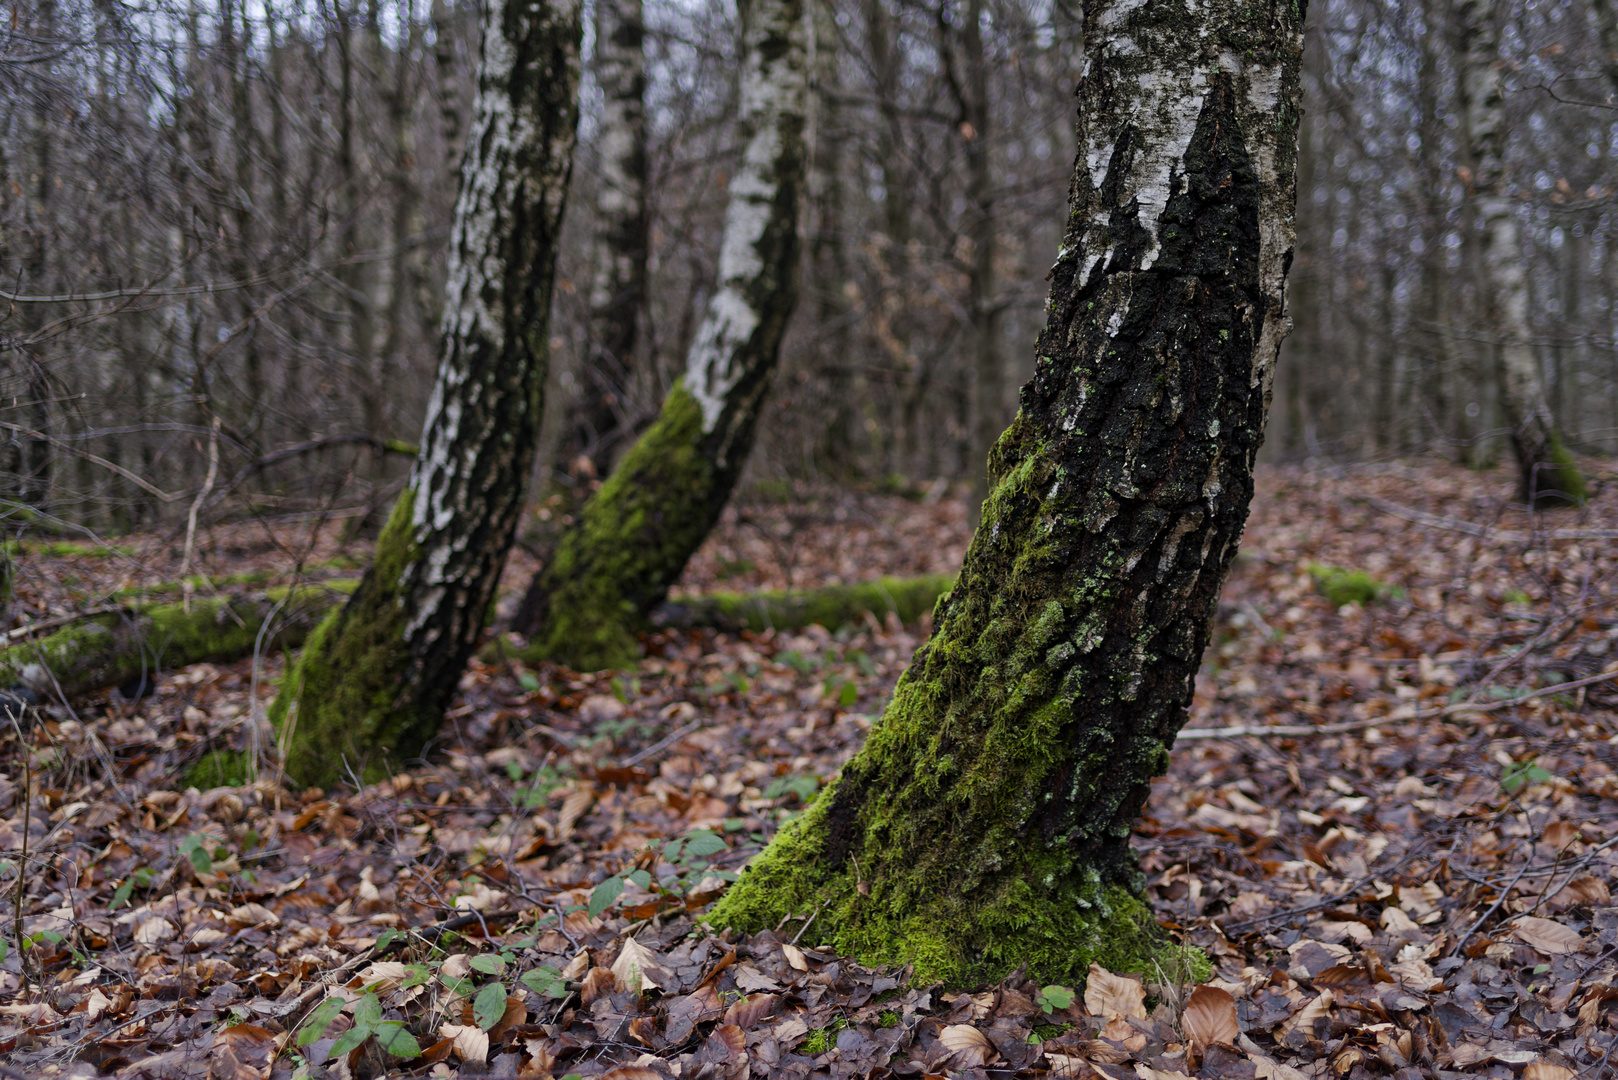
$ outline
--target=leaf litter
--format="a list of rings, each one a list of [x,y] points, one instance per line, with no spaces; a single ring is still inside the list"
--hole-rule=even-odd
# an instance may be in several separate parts
[[[635,671],[589,675],[499,661],[473,663],[432,762],[358,791],[289,791],[267,774],[243,788],[183,789],[178,777],[207,750],[251,746],[280,661],[196,666],[161,680],[154,696],[126,702],[117,694],[22,718],[0,744],[5,956],[0,961],[0,1055],[21,1076],[227,1077],[516,1076],[548,1077],[1065,1076],[1120,1080],[1475,1077],[1558,1080],[1609,1074],[1618,1032],[1618,776],[1614,771],[1618,562],[1608,498],[1579,514],[1538,520],[1478,492],[1510,481],[1427,464],[1348,471],[1264,470],[1240,559],[1224,594],[1189,727],[1135,832],[1151,898],[1169,933],[1208,952],[1215,973],[1199,987],[1093,968],[1083,988],[1036,984],[1017,972],[996,986],[952,993],[840,957],[818,940],[810,913],[756,936],[705,932],[700,913],[780,824],[806,804],[859,745],[925,630],[874,617],[860,627],[751,634],[659,632]],[[761,505],[730,515],[696,563],[686,587],[810,584],[926,570],[965,547],[965,525],[951,503],[827,495],[809,511]],[[117,560],[66,555],[20,578],[20,604],[36,617],[97,603]],[[212,572],[327,543],[310,535],[235,554],[213,545]],[[846,540],[850,520],[926,548],[928,562],[873,540],[868,564]],[[1217,728],[1277,730],[1224,738]]]

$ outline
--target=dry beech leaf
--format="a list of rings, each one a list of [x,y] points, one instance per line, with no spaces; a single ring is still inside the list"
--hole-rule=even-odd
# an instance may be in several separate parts
[[[1135,1069],[1137,1076],[1142,1080],[1193,1080],[1188,1074],[1173,1070],[1160,1070],[1152,1068],[1143,1064],[1137,1063]]]
[[[965,1069],[982,1067],[997,1054],[992,1044],[984,1033],[972,1025],[962,1024],[945,1026],[939,1034],[939,1042],[951,1053],[953,1062],[957,1067]]]
[[[723,1018],[723,1023],[735,1025],[742,1031],[750,1030],[761,1020],[770,1016],[778,1000],[775,995],[765,994],[754,994],[739,999],[728,1008]]]
[[[565,797],[558,815],[557,834],[559,840],[567,839],[574,825],[587,811],[595,799],[594,786],[585,781]]]
[[[219,1080],[262,1080],[268,1076],[277,1045],[277,1036],[267,1029],[256,1025],[244,1023],[227,1028],[217,1034],[210,1058],[210,1077]]]
[[[563,969],[561,973],[565,979],[572,980],[580,979],[591,966],[590,951],[586,949],[576,954]]]
[[[807,972],[809,968],[807,959],[801,949],[789,943],[782,943],[782,950],[790,966],[795,970]]]
[[[1050,1075],[1065,1080],[1089,1080],[1100,1075],[1084,1057],[1054,1052],[1048,1052],[1044,1055],[1051,1069]]]
[[[1313,1038],[1315,1033],[1315,1024],[1317,1020],[1329,1017],[1335,999],[1331,990],[1327,989],[1322,992],[1282,1024],[1280,1030],[1284,1035],[1300,1030],[1306,1035]]]
[[[746,1045],[746,1035],[740,1027],[733,1023],[725,1023],[716,1027],[709,1037],[708,1042],[716,1051],[723,1047],[728,1058],[734,1061],[744,1054]]]
[[[598,1074],[597,1080],[668,1080],[668,1075],[650,1067],[633,1065],[615,1067],[604,1073]]]
[[[1611,905],[1610,892],[1606,884],[1597,877],[1585,876],[1570,881],[1552,898],[1552,902],[1562,907],[1582,906],[1595,907],[1606,907]]]
[[[1574,1071],[1567,1067],[1547,1062],[1534,1062],[1526,1066],[1522,1074],[1522,1080],[1574,1080],[1575,1075]]]
[[[1583,939],[1576,931],[1552,920],[1531,916],[1522,916],[1512,925],[1512,931],[1518,940],[1548,955],[1582,952],[1585,946]]]
[[[1098,964],[1091,962],[1084,995],[1085,1006],[1091,1015],[1110,1020],[1130,1016],[1144,1018],[1145,990],[1140,978],[1114,975]]]
[[[663,989],[674,980],[660,961],[658,955],[633,938],[628,938],[610,969],[616,980],[617,989],[641,992],[654,989]]]
[[[1103,1038],[1118,1044],[1130,1051],[1139,1051],[1145,1047],[1147,1040],[1147,1033],[1135,1027],[1126,1017],[1114,1017],[1108,1021],[1102,1033]]]
[[[599,997],[612,991],[617,983],[616,977],[611,970],[598,966],[590,969],[582,981],[580,997],[583,1004],[589,1005]]]
[[[486,1062],[489,1048],[489,1035],[475,1025],[458,1025],[445,1023],[439,1029],[439,1035],[452,1041],[451,1049],[460,1060],[471,1062]]]
[[[1574,823],[1562,820],[1549,823],[1545,828],[1543,834],[1543,841],[1559,851],[1566,848],[1572,842],[1579,837],[1581,826]]]
[[[1181,1018],[1185,1033],[1189,1041],[1201,1051],[1215,1043],[1233,1044],[1239,1030],[1235,1000],[1227,991],[1209,985],[1200,985],[1192,991]]]

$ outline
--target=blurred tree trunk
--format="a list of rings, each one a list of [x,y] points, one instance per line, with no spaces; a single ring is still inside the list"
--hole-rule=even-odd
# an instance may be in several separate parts
[[[350,769],[363,776],[420,753],[435,733],[486,619],[512,540],[535,451],[542,408],[551,289],[576,127],[581,24],[578,0],[552,0],[546,4],[488,3],[484,10],[477,101],[450,241],[441,358],[416,463],[378,543],[373,564],[350,601],[320,625],[288,677],[271,713],[281,726],[288,775],[301,784],[330,784]]]
[[[598,475],[607,475],[634,420],[631,412],[642,314],[646,301],[649,246],[648,157],[645,112],[644,22],[641,0],[596,0],[595,75],[604,97],[598,137],[600,163],[595,194],[596,225],[588,334],[581,393],[568,443],[568,458],[585,455]]]
[[[865,962],[913,963],[916,980],[981,985],[1021,967],[1039,982],[1082,976],[1089,962],[1195,980],[1164,947],[1128,844],[1132,824],[1184,720],[1219,592],[1246,517],[1278,347],[1285,330],[1284,281],[1291,260],[1302,13],[1290,4],[1255,10],[1239,0],[1144,5],[1106,0],[1088,7],[1087,75],[1079,88],[1079,142],[1066,235],[1054,267],[1047,322],[1019,414],[993,451],[994,486],[953,591],[937,607],[936,628],[901,680],[866,746],[805,814],[786,826],[707,917],[716,925],[755,930],[815,914],[815,934]]]
[[[1507,133],[1499,70],[1500,54],[1496,11],[1492,0],[1461,0],[1458,11],[1461,23],[1463,71],[1461,85],[1466,135],[1474,165],[1473,196],[1483,227],[1481,255],[1486,323],[1495,346],[1500,405],[1518,460],[1522,498],[1539,507],[1582,504],[1586,496],[1585,482],[1564,441],[1549,407],[1540,368],[1531,339],[1527,269],[1516,216],[1508,189],[1504,156]]]
[[[1000,305],[995,295],[996,210],[992,183],[989,134],[991,121],[987,68],[982,30],[984,0],[966,0],[959,29],[964,55],[964,86],[956,77],[951,78],[961,116],[959,130],[965,142],[967,169],[966,197],[971,254],[967,272],[973,385],[972,431],[966,444],[972,448],[966,464],[973,482],[968,507],[969,518],[975,526],[983,503],[989,492],[988,456],[1002,430],[1005,381],[999,346]],[[941,34],[949,35],[941,13]]]
[[[816,441],[815,456],[818,469],[826,476],[870,475],[881,454],[880,443],[869,453],[856,453],[856,418],[868,407],[869,395],[861,391],[866,379],[858,372],[851,340],[849,299],[844,290],[850,278],[843,232],[845,222],[843,124],[840,109],[839,34],[834,0],[809,0],[811,132],[809,137],[808,210],[811,232],[809,244],[810,293],[821,332],[814,339],[815,367],[826,389],[825,424]]]
[[[744,46],[739,124],[746,150],[730,181],[716,290],[687,357],[685,377],[666,396],[658,419],[636,443],[559,539],[547,563],[530,583],[513,625],[533,637],[531,652],[578,668],[597,669],[631,662],[639,652],[636,636],[716,522],[745,466],[762,405],[776,368],[782,338],[796,303],[799,250],[798,224],[805,178],[806,30],[802,0],[744,0],[740,9]]]
[[[1597,24],[1600,52],[1604,71],[1614,92],[1618,92],[1618,4],[1613,0],[1591,0]]]

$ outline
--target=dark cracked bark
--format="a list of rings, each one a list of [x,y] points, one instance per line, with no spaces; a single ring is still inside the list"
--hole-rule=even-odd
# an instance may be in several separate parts
[[[1167,960],[1127,842],[1134,822],[1185,718],[1216,600],[1246,518],[1277,352],[1285,330],[1283,288],[1292,253],[1302,12],[1290,3],[1117,1],[1090,6],[1085,77],[1079,88],[1078,157],[1034,377],[1021,391],[1021,411],[991,457],[994,485],[955,588],[938,605],[933,636],[919,651],[862,751],[802,817],[785,828],[709,915],[716,925],[755,929],[817,912],[815,932],[866,961],[915,964],[916,977],[963,984],[995,979],[1024,964],[1041,981],[1081,976],[1090,961],[1138,971]]]
[[[281,730],[288,776],[303,784],[327,784],[349,772],[374,776],[389,764],[418,755],[435,733],[483,626],[513,537],[537,442],[547,361],[547,332],[554,269],[576,128],[581,26],[579,0],[500,4],[492,1],[484,11],[477,101],[465,154],[450,246],[440,362],[416,463],[377,546],[375,560],[351,600],[316,629],[271,711]]]
[[[639,438],[610,477],[581,509],[527,589],[513,626],[532,638],[528,654],[587,670],[618,666],[636,659],[639,633],[718,519],[746,463],[762,403],[775,373],[782,338],[797,300],[798,220],[805,176],[806,51],[803,0],[741,0],[744,46],[740,120],[746,150],[730,182],[717,289],[689,354],[684,377],[669,393],[654,424]]]

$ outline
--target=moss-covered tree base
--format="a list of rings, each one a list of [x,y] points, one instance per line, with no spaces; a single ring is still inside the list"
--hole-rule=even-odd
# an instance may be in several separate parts
[[[1520,460],[1524,474],[1524,496],[1539,510],[1582,507],[1588,499],[1588,486],[1576,458],[1566,445],[1559,432],[1553,430],[1550,435],[1547,456],[1549,460],[1536,466]],[[1523,452],[1519,441],[1518,452],[1521,460]]]
[[[1006,854],[1007,869],[1023,864],[1023,872],[1006,874],[1004,887],[991,899],[976,897],[969,904],[950,894],[928,890],[925,882],[895,880],[894,866],[858,868],[852,861],[830,876],[824,874],[826,811],[835,801],[835,786],[824,792],[802,817],[788,824],[764,853],[744,871],[745,889],[735,889],[719,900],[705,918],[711,925],[751,932],[778,926],[787,920],[813,920],[809,936],[869,965],[912,965],[915,982],[967,987],[992,983],[1024,964],[1029,977],[1041,982],[1078,982],[1093,961],[1114,972],[1137,972],[1159,980],[1207,979],[1212,969],[1203,952],[1171,943],[1143,900],[1125,888],[1059,871],[1038,847]]]
[[[381,778],[400,760],[415,756],[437,731],[443,703],[421,702],[400,691],[408,685],[408,671],[413,659],[405,643],[406,613],[398,585],[405,567],[416,557],[411,520],[414,494],[406,488],[376,545],[375,560],[348,604],[334,610],[316,627],[295,663],[291,666],[269,715],[283,740],[285,772],[298,783],[324,787],[353,775],[369,782]]]
[[[596,670],[633,665],[640,655],[639,634],[650,628],[650,617],[718,519],[735,479],[714,466],[698,402],[679,384],[667,396],[658,420],[634,445],[611,476],[581,510],[577,523],[565,532],[525,596],[515,624],[533,635],[525,657],[550,660],[578,670]]]

